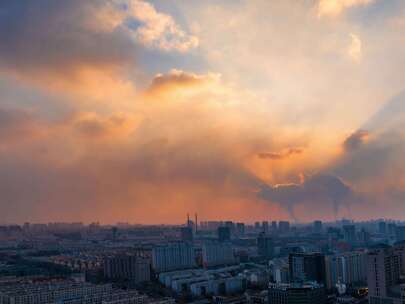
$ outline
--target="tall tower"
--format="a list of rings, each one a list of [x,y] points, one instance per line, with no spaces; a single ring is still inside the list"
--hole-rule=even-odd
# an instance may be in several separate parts
[[[197,213],[195,213],[195,224],[194,222],[195,226],[195,232],[197,235],[198,227],[198,220]]]

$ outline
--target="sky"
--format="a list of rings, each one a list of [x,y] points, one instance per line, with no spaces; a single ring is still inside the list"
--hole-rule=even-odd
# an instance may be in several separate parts
[[[400,0],[130,0],[1,0],[0,5],[0,222],[9,223],[60,221],[155,223],[183,223],[187,213],[198,213],[200,220],[230,219],[235,221],[282,220],[298,221],[384,218],[401,219],[405,218],[405,47],[405,3]]]

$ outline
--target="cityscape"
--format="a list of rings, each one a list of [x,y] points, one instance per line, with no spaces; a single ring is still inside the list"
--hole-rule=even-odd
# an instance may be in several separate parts
[[[0,0],[0,304],[405,304],[405,0]]]
[[[344,219],[334,222],[323,222],[319,220],[304,224],[294,224],[287,221],[265,221],[250,223],[227,221],[199,221],[196,213],[192,221],[188,214],[183,225],[132,225],[128,223],[119,223],[112,225],[73,223],[50,223],[46,224],[28,223],[0,227],[0,299],[2,304],[73,303],[129,304],[134,303],[264,303],[274,304],[297,303],[335,303],[402,303],[405,295],[405,286],[402,282],[405,274],[405,222],[382,220],[359,222]]]

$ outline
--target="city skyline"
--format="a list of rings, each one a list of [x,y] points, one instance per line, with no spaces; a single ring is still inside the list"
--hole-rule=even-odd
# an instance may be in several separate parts
[[[263,217],[261,218],[254,218],[248,221],[241,221],[229,218],[221,218],[223,219],[214,218],[202,219],[198,221],[198,227],[214,223],[224,225],[227,223],[232,223],[232,225],[242,224],[251,227],[255,227],[255,225],[260,224],[260,228],[264,223],[268,224],[270,229],[273,222],[279,225],[280,222],[287,223],[296,227],[309,226],[313,225],[319,222],[323,225],[326,225],[336,226],[353,223],[377,223],[381,222],[399,224],[405,223],[405,221],[388,218],[371,218],[360,221],[352,220],[354,219],[343,218],[327,221],[318,220],[306,221],[291,221],[287,218],[274,220]],[[9,226],[18,225],[16,226],[33,225],[81,225],[85,226],[98,225],[108,227],[124,228],[129,227],[157,227],[161,226],[172,227],[186,227],[189,225],[195,226],[195,221],[191,220],[188,225],[186,221],[182,221],[169,223],[161,222],[154,222],[146,223],[126,221],[108,222],[103,222],[96,220],[91,220],[87,221],[36,221],[14,222],[0,222],[0,225]]]
[[[403,160],[405,153],[405,3],[400,0],[295,0],[255,1],[105,0],[38,1],[4,0],[0,2],[0,209],[1,223],[48,222],[82,222],[158,224],[184,224],[185,213],[198,214],[200,220],[230,219],[236,222],[271,220],[307,223],[315,220],[332,221],[343,218],[358,220],[389,218],[395,220],[405,220],[405,166]]]

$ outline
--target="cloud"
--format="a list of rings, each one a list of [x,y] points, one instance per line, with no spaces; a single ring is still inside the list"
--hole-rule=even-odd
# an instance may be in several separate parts
[[[67,123],[72,127],[73,135],[83,136],[87,140],[97,139],[104,140],[109,139],[118,140],[123,138],[130,138],[131,133],[135,131],[141,120],[141,118],[132,114],[114,113],[109,116],[105,117],[93,112],[80,112],[68,118]]]
[[[330,165],[333,171],[351,182],[357,185],[367,192],[372,193],[376,191],[381,192],[385,187],[392,188],[405,185],[405,168],[402,161],[402,155],[405,151],[404,138],[405,140],[404,125],[404,101],[405,96],[403,92],[388,100],[374,115],[373,115],[362,125],[360,130],[349,136],[343,143],[345,150],[351,153],[345,153],[334,163]]]
[[[40,126],[35,120],[30,112],[22,109],[1,107],[0,110],[0,149],[11,143],[15,144],[16,143],[26,140],[37,135],[40,129]]]
[[[281,184],[273,186],[263,185],[259,194],[260,197],[271,202],[275,202],[280,204],[284,207],[288,209],[292,217],[296,219],[295,208],[300,205],[304,206],[305,210],[316,209],[325,211],[325,206],[331,206],[335,216],[337,216],[340,208],[353,203],[354,194],[353,189],[339,178],[333,175],[317,174],[308,177],[302,182],[298,184]]]
[[[0,0],[0,77],[13,79],[2,85],[14,94],[0,92],[0,190],[4,198],[0,204],[0,212],[6,221],[45,220],[98,220],[105,221],[180,222],[187,211],[197,211],[205,218],[226,216],[238,219],[295,217],[304,220],[343,212],[361,196],[376,204],[355,212],[356,217],[378,214],[392,199],[400,217],[400,200],[405,182],[402,160],[404,137],[402,99],[389,104],[375,117],[361,125],[380,104],[379,100],[403,86],[403,51],[397,41],[403,32],[387,31],[380,14],[376,26],[370,27],[357,15],[321,23],[313,15],[313,1],[257,1],[255,5],[237,1],[215,2],[172,1],[175,18],[162,8],[170,8],[159,1],[155,5],[139,0],[38,1]],[[339,14],[354,6],[353,2],[343,2]],[[367,56],[362,55],[362,42],[367,41]],[[367,130],[370,136],[358,131],[346,137],[353,130]],[[310,176],[299,182],[299,173]],[[30,94],[39,87],[40,94]],[[355,66],[351,60],[364,63]]]
[[[263,159],[267,159],[278,160],[288,158],[296,154],[301,154],[303,151],[303,149],[299,148],[290,148],[286,150],[281,152],[262,152],[258,154],[258,157]]]
[[[356,188],[368,205],[367,210],[367,216],[379,217],[383,215],[399,219],[403,202],[405,182],[405,167],[401,157],[405,153],[404,112],[404,94],[403,92],[387,100],[382,107],[364,123],[360,127],[360,129],[349,136],[342,143],[344,151],[337,160],[329,164],[327,170],[343,178]],[[356,212],[356,216],[362,216],[365,209],[360,207]]]
[[[137,112],[98,112],[77,109],[52,119],[35,112],[26,113],[11,109],[4,109],[0,114],[7,137],[3,138],[0,148],[0,178],[4,201],[0,205],[3,221],[44,220],[76,220],[91,221],[97,218],[104,222],[123,220],[147,222],[181,221],[185,211],[196,210],[205,217],[215,216],[219,213],[242,217],[237,210],[250,208],[249,216],[271,211],[273,206],[251,202],[257,200],[255,192],[259,179],[254,173],[245,167],[246,158],[257,154],[256,147],[259,142],[263,147],[271,149],[268,120],[258,114],[252,123],[248,117],[239,116],[239,108],[223,101],[230,97],[223,92],[228,92],[224,83],[214,81],[207,75],[173,71],[155,79],[151,84],[155,91],[164,91],[165,103],[152,102],[140,94],[137,103]],[[14,141],[20,138],[18,130],[30,130],[33,125],[38,130],[35,134],[27,133],[24,140]],[[190,90],[190,80],[193,93],[180,104],[177,97],[184,90]],[[259,119],[266,128],[257,126]],[[259,131],[251,135],[251,128]],[[220,93],[215,91],[224,86]],[[244,95],[238,92],[240,98]]]
[[[162,91],[167,91],[172,90],[176,88],[184,89],[195,86],[196,87],[211,83],[217,83],[220,79],[220,75],[216,74],[212,74],[200,75],[183,71],[181,70],[173,69],[165,74],[158,73],[153,79],[151,84],[148,89],[149,93],[152,93]]]
[[[86,101],[90,100],[115,102],[135,99],[136,91],[133,79],[138,70],[136,58],[139,49],[146,46],[166,51],[177,51],[184,52],[196,46],[198,39],[185,33],[170,15],[157,12],[151,4],[140,0],[96,0],[82,1],[78,0],[64,1],[41,0],[37,1],[6,0],[0,2],[0,38],[2,42],[0,46],[0,72],[27,82],[41,86],[50,91],[62,91],[73,96],[75,100]]]
[[[129,13],[127,17],[135,19],[142,24],[136,28],[133,32],[134,37],[143,44],[149,47],[161,49],[166,51],[175,50],[181,52],[185,52],[198,46],[199,42],[198,38],[195,36],[187,33],[183,30],[179,26],[170,15],[157,12],[153,5],[145,1],[137,0],[125,0],[123,1],[119,1],[127,4]]]
[[[131,96],[133,92],[133,86],[125,76],[126,68],[134,68],[136,51],[135,41],[119,26],[109,30],[105,25],[108,21],[104,19],[100,19],[97,14],[108,4],[107,0],[97,1],[53,1],[49,0],[31,1],[11,1],[7,0],[0,3],[1,16],[0,21],[0,38],[3,42],[0,46],[0,72],[32,84],[37,84],[48,90],[56,90],[77,96],[90,97],[96,99],[112,99],[114,95],[120,92],[121,96]]]
[[[0,168],[4,169],[4,175],[0,174],[0,179],[4,184],[2,190],[8,204],[0,204],[0,211],[4,210],[4,220],[9,221],[39,220],[43,219],[92,221],[96,217],[104,222],[123,220],[148,222],[181,220],[183,214],[191,209],[196,210],[204,217],[213,217],[224,214],[245,220],[270,213],[287,218],[286,207],[269,203],[257,196],[257,191],[264,182],[280,179],[292,173],[284,162],[275,162],[271,171],[257,155],[261,151],[279,151],[285,155],[300,154],[300,148],[283,148],[297,146],[297,141],[280,131],[273,129],[269,113],[262,111],[259,102],[242,90],[236,91],[216,75],[198,74],[177,70],[159,74],[151,82],[145,95],[138,95],[137,111],[124,113],[114,112],[102,113],[80,110],[50,120],[33,111],[26,119],[16,119],[17,127],[25,129],[32,125],[37,126],[39,135],[26,134],[27,140],[17,143],[10,139],[3,141],[4,149],[0,149]],[[271,172],[271,177],[262,178],[262,172]],[[275,142],[275,137],[283,137],[282,143]],[[247,105],[239,100],[250,101]],[[25,188],[19,193],[17,187]]]
[[[401,92],[395,94],[395,96],[388,98],[375,113],[373,113],[361,127],[362,129],[369,130],[373,133],[377,133],[381,135],[381,133],[388,132],[399,131],[404,128],[405,114],[405,109],[404,105],[405,97],[405,92],[402,88]]]
[[[352,151],[358,148],[366,142],[368,137],[369,137],[369,132],[365,130],[357,130],[345,139],[343,146],[346,151]]]
[[[2,66],[12,69],[33,70],[40,71],[44,69],[64,69],[73,66],[79,66],[118,65],[128,63],[133,60],[133,42],[121,31],[114,32],[104,31],[103,26],[90,23],[91,16],[103,7],[106,1],[78,1],[78,0],[58,2],[48,0],[32,1],[7,1],[1,1],[0,8],[2,13],[0,37],[7,43],[2,43],[0,49]],[[25,22],[20,22],[23,17]]]
[[[184,126],[185,120],[176,122],[173,117],[166,122],[176,125],[170,130],[160,124],[159,117],[138,121],[129,117],[103,116],[93,113],[78,113],[72,117],[55,123],[36,123],[45,127],[43,136],[31,139],[29,143],[16,145],[12,142],[7,142],[7,149],[0,149],[0,177],[3,199],[0,208],[3,215],[3,221],[12,221],[57,219],[91,221],[98,218],[104,222],[124,220],[148,222],[181,220],[184,213],[191,208],[208,216],[239,204],[246,206],[254,196],[253,190],[258,178],[243,168],[239,155],[231,156],[231,148],[221,134],[214,135],[209,129],[190,130],[182,130],[180,124]],[[238,146],[232,145],[233,153],[244,146],[240,142]],[[23,127],[23,122],[19,122],[19,126]],[[201,206],[209,210],[204,211]]]
[[[318,6],[318,16],[321,17],[327,16],[329,17],[333,17],[337,16],[341,14],[346,10],[357,6],[364,6],[369,4],[373,2],[375,0],[320,0]]]
[[[354,62],[358,63],[361,61],[362,57],[362,42],[358,36],[354,34],[350,33],[351,42],[347,50],[347,52],[349,56]]]

